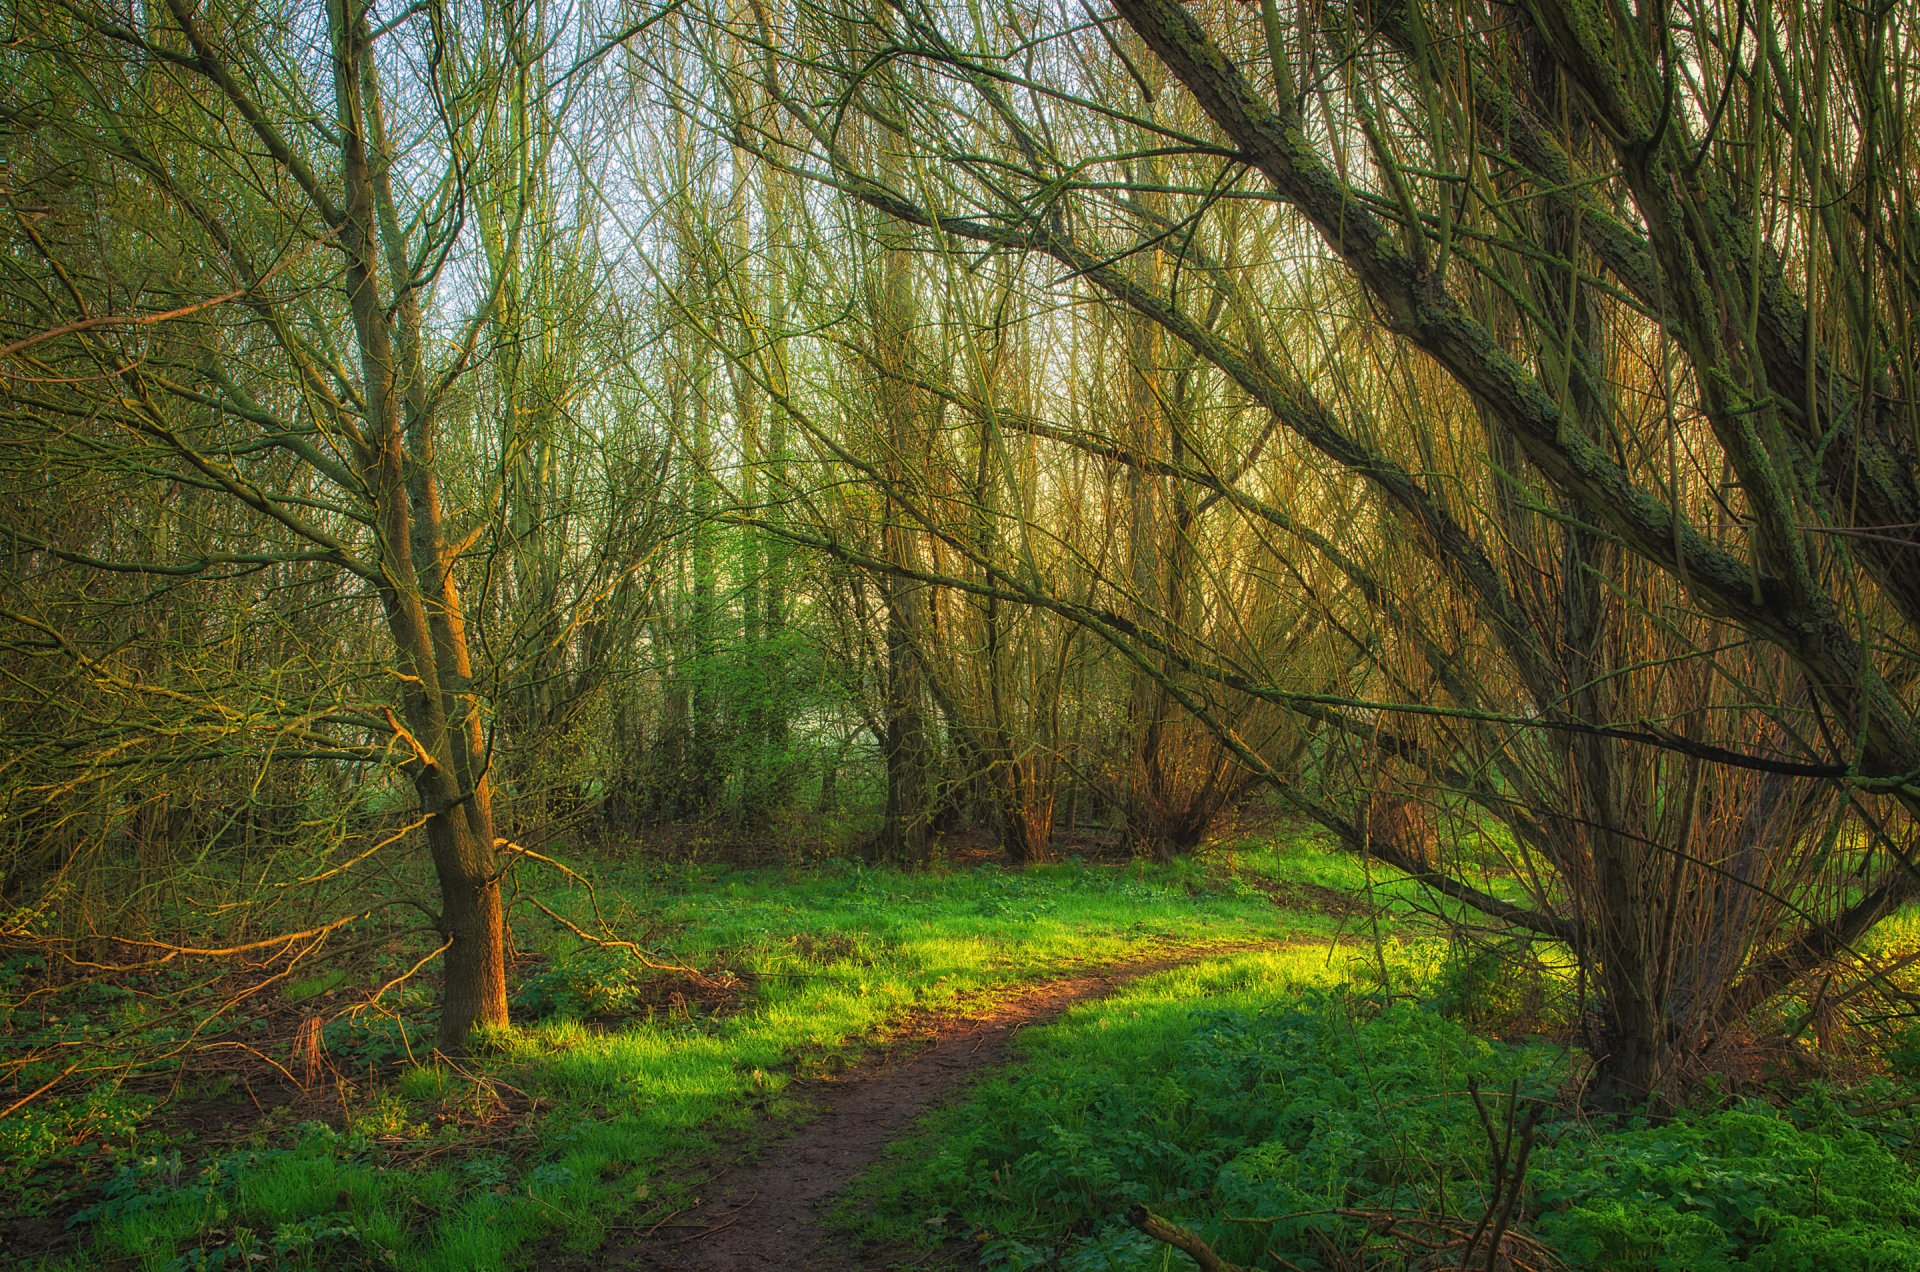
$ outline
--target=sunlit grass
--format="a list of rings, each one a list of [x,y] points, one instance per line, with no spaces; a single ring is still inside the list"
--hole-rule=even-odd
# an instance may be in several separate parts
[[[968,1110],[940,1115],[875,1200],[910,1229],[928,1219],[930,1170],[960,1161],[987,1129],[1043,1107],[1065,1135],[1093,1129],[1091,1104],[1051,1106],[1072,1073],[1108,1073],[1163,1086],[1201,1012],[1259,1013],[1336,981],[1426,994],[1431,1005],[1473,1029],[1519,1038],[1563,1020],[1575,986],[1571,962],[1546,945],[1456,947],[1436,917],[1455,914],[1390,868],[1336,851],[1316,833],[1245,841],[1174,863],[904,872],[840,863],[804,871],[613,865],[595,871],[609,935],[640,940],[660,963],[691,967],[737,988],[706,1006],[663,1004],[658,988],[686,982],[615,952],[587,947],[540,915],[522,916],[515,939],[538,956],[518,984],[515,1028],[457,1065],[418,1049],[428,1003],[424,985],[399,991],[411,1024],[413,1063],[374,1019],[328,1041],[351,1078],[328,1125],[265,1124],[245,1147],[210,1155],[142,1133],[143,1103],[103,1090],[99,1111],[47,1124],[46,1145],[110,1138],[131,1163],[83,1223],[87,1252],[44,1268],[101,1266],[167,1270],[205,1260],[294,1268],[505,1269],[532,1265],[536,1252],[566,1251],[589,1260],[604,1241],[639,1231],[685,1204],[701,1153],[775,1132],[796,1116],[795,1079],[847,1062],[914,1011],[979,1007],[1036,979],[1173,952],[1212,951],[1206,960],[1132,984],[1114,998],[1077,1007],[1058,1028],[1026,1034],[1025,1068],[989,1080]],[[595,908],[583,888],[540,895],[578,924],[594,927]],[[1890,947],[1920,938],[1920,912],[1905,913],[1884,930]],[[338,988],[336,972],[323,968],[293,989],[302,999]],[[1012,1215],[981,1212],[1004,1232],[1023,1232]],[[1490,873],[1487,883],[1520,900],[1517,886]]]
[[[641,936],[661,961],[737,977],[746,988],[720,1013],[634,1009],[593,1021],[573,1004],[623,1001],[577,978],[620,966],[601,950],[577,965],[568,959],[576,941],[538,917],[520,924],[521,945],[545,952],[545,999],[482,1057],[453,1065],[424,1057],[348,1094],[343,1127],[311,1126],[205,1162],[187,1145],[138,1159],[92,1222],[92,1255],[106,1263],[164,1270],[191,1250],[229,1259],[263,1255],[275,1266],[500,1269],[524,1264],[537,1244],[590,1252],[616,1227],[648,1224],[682,1203],[690,1184],[685,1164],[718,1143],[764,1133],[795,1115],[794,1077],[846,1060],[911,1011],[980,1006],[1035,979],[1167,953],[1310,941],[1315,951],[1278,953],[1242,966],[1320,976],[1340,935],[1354,936],[1354,921],[1276,904],[1271,884],[1292,868],[1350,887],[1328,854],[1291,842],[1282,850],[1254,843],[1176,863],[905,872],[843,864],[795,871],[612,867],[599,872],[599,905],[614,936]],[[543,898],[585,927],[595,912],[583,888]],[[1168,993],[1209,993],[1245,973],[1194,972]]]
[[[993,1235],[997,1240],[1058,1234],[1060,1226],[1111,1215],[1087,1210],[1122,1194],[1144,1201],[1164,1169],[1145,1150],[1154,1143],[1183,1144],[1202,1154],[1245,1137],[1190,1097],[1195,1057],[1187,1052],[1198,1018],[1260,1012],[1298,999],[1303,990],[1371,976],[1368,956],[1348,948],[1302,946],[1228,956],[1147,977],[1102,1000],[1079,1005],[1055,1024],[1022,1034],[1016,1065],[978,1085],[965,1103],[935,1112],[855,1189],[839,1210],[842,1226],[868,1239],[916,1241],[946,1234],[944,1217],[952,1213],[963,1229]],[[1114,1133],[1137,1136],[1141,1155],[1130,1159],[1115,1154]]]

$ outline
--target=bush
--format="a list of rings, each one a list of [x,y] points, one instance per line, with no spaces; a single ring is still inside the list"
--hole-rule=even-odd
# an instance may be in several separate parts
[[[1431,1003],[1440,1014],[1477,1031],[1498,1034],[1538,1032],[1550,1022],[1550,1008],[1555,1005],[1551,970],[1534,954],[1532,942],[1521,940],[1465,941],[1453,945],[1430,989]]]
[[[580,1020],[623,1015],[633,1010],[642,999],[647,971],[622,950],[588,946],[553,959],[521,980],[513,997],[513,1012],[517,1019],[545,1020],[559,1018]]]

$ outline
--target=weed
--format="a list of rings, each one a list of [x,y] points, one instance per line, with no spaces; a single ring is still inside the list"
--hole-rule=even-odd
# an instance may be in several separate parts
[[[350,1108],[346,1118],[346,1125],[351,1134],[367,1138],[412,1138],[426,1134],[425,1125],[411,1121],[414,1111],[407,1101],[390,1090],[374,1090],[357,1106]]]

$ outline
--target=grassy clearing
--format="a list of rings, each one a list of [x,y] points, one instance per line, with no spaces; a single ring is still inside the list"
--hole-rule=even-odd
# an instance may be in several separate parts
[[[804,872],[611,867],[598,871],[600,906],[618,933],[640,935],[663,961],[689,965],[732,992],[704,998],[696,984],[575,941],[538,914],[520,923],[520,941],[538,943],[517,991],[519,1025],[482,1059],[457,1066],[425,1056],[402,1022],[423,1020],[424,990],[398,990],[395,1016],[340,1017],[319,1034],[334,1105],[293,1102],[214,1153],[128,1095],[103,1087],[86,1096],[107,1106],[90,1112],[72,1099],[50,1100],[14,1125],[41,1130],[9,1146],[9,1176],[39,1186],[50,1239],[72,1208],[51,1183],[80,1167],[92,1176],[73,1230],[82,1243],[44,1266],[239,1267],[265,1260],[285,1267],[507,1268],[534,1246],[580,1258],[671,1213],[687,1190],[682,1167],[708,1147],[791,1116],[793,1077],[846,1060],[905,1013],[981,1000],[1035,979],[1179,949],[1357,935],[1355,917],[1301,908],[1324,898],[1274,889],[1288,872],[1333,870],[1310,844],[1281,853],[1253,847],[1167,865],[1047,866],[1016,873],[987,869],[908,874],[841,863]],[[324,968],[277,991],[308,1010],[366,992],[359,977]],[[542,898],[577,921],[593,913],[584,890]]]

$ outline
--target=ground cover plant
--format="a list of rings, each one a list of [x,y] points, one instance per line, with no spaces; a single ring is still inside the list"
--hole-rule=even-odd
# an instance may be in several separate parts
[[[1169,1248],[1128,1221],[1138,1205],[1248,1267],[1402,1267],[1412,1251],[1462,1258],[1477,1230],[1485,1248],[1539,1267],[1907,1267],[1918,1124],[1906,1091],[1915,1067],[1896,1037],[1879,1058],[1879,1084],[1806,1092],[1762,1083],[1652,1124],[1582,1118],[1577,965],[1560,950],[1462,937],[1469,911],[1389,867],[1357,861],[1314,833],[1280,830],[1169,861],[903,871],[840,861],[779,869],[690,862],[603,866],[598,888],[551,889],[515,929],[526,950],[514,1005],[520,1024],[464,1059],[443,1056],[406,1028],[425,991],[400,985],[386,1014],[346,1011],[394,971],[399,955],[281,982],[275,995],[311,1032],[261,1030],[258,999],[198,1031],[205,1044],[239,1046],[265,1063],[236,1066],[200,1052],[31,1103],[6,1123],[4,1166],[17,1199],[9,1239],[54,1268],[248,1266],[456,1268],[524,1266],[535,1248],[587,1262],[681,1213],[693,1200],[702,1154],[766,1138],[799,1113],[794,1082],[842,1067],[916,1013],[976,1007],[1038,978],[1159,954],[1205,955],[1028,1035],[1011,1068],[935,1119],[850,1204],[846,1248],[959,1241],[987,1267],[1162,1268]],[[138,998],[103,984],[93,998],[64,998],[59,1020],[16,1007],[12,1027],[140,1042]],[[1503,1176],[1495,1143],[1525,1124],[1528,1162]],[[648,953],[578,939],[593,924],[646,937]],[[1896,954],[1904,923],[1881,934]]]
[[[1149,978],[1027,1037],[1019,1064],[936,1116],[867,1182],[842,1213],[849,1230],[891,1239],[968,1240],[985,1268],[1136,1272],[1184,1265],[1133,1219],[1142,1207],[1238,1267],[1292,1269],[1471,1267],[1634,1269],[1893,1269],[1920,1266],[1920,1118],[1890,1083],[1807,1091],[1784,1101],[1726,1095],[1660,1121],[1583,1119],[1566,1089],[1581,1058],[1561,1042],[1490,1040],[1465,1028],[1455,960],[1431,939],[1393,944],[1384,981],[1371,954],[1302,950],[1237,955]]]

